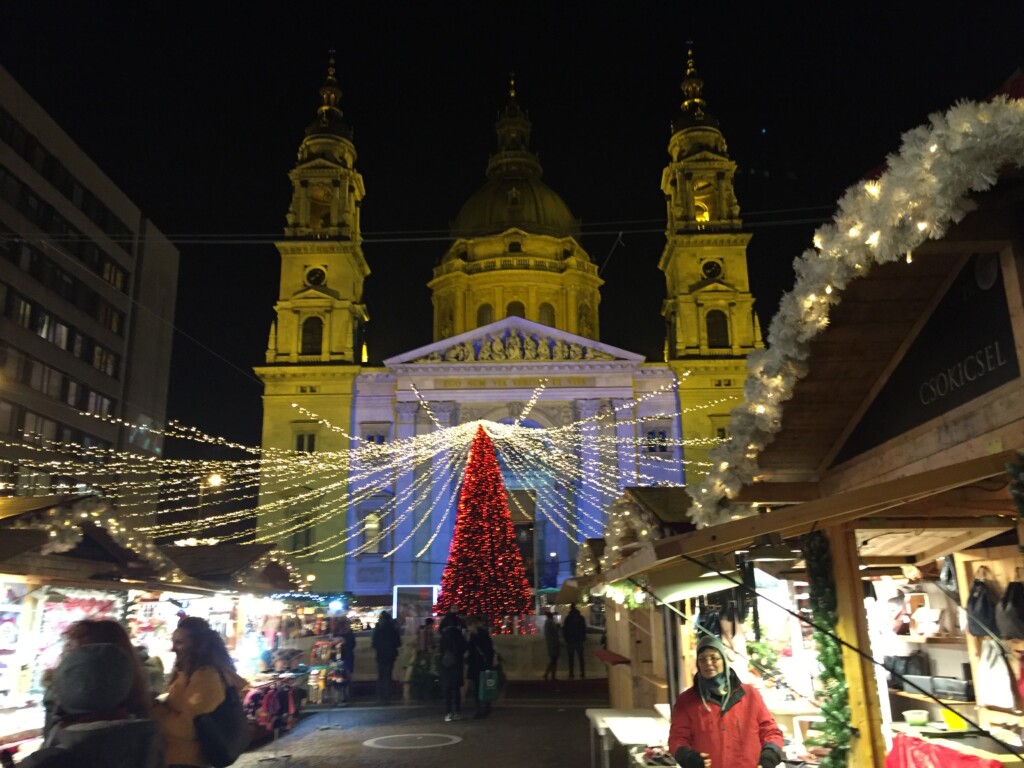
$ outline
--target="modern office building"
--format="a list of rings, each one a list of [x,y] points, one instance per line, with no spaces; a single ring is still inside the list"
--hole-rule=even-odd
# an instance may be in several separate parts
[[[164,425],[170,366],[179,251],[6,71],[0,67],[0,481],[2,494],[74,491],[87,478],[66,476],[25,467],[25,456],[38,456],[50,441],[160,453],[162,441],[145,427]],[[135,426],[127,427],[94,416],[115,417]]]

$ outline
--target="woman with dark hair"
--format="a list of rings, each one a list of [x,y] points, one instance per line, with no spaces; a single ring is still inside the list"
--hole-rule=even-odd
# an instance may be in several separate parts
[[[158,726],[151,718],[150,694],[140,662],[123,627],[116,621],[105,619],[87,619],[72,624],[64,634],[64,648],[46,695],[46,718],[43,747],[20,764],[29,768],[59,768],[63,766],[89,766],[93,768],[156,768],[163,766],[162,745]]]
[[[177,657],[171,672],[166,702],[156,704],[155,714],[164,736],[164,749],[168,768],[207,768],[210,764],[203,755],[197,737],[193,721],[197,715],[212,712],[225,700],[227,685],[231,685],[241,693],[249,684],[235,672],[234,664],[221,637],[204,619],[187,616],[180,621],[172,636],[172,647]]]

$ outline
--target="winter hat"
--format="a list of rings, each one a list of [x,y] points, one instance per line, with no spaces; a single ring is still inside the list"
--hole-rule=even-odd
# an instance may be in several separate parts
[[[54,690],[61,709],[69,714],[76,715],[105,712],[115,709],[127,699],[133,683],[134,673],[131,659],[118,647],[109,643],[96,643],[81,646],[66,653],[57,669],[54,682]]]
[[[696,655],[699,655],[701,651],[708,648],[712,648],[718,651],[724,661],[728,662],[728,657],[724,646],[720,639],[716,636],[710,635],[703,635],[697,644]]]

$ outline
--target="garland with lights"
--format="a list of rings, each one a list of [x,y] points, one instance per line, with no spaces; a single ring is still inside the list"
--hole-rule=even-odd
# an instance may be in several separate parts
[[[834,584],[835,576],[828,538],[821,531],[813,531],[805,538],[804,551],[808,577],[813,637],[818,649],[821,690],[815,693],[820,702],[820,713],[824,721],[820,729],[823,734],[821,744],[830,748],[831,752],[820,761],[821,768],[843,768],[847,766],[853,729],[850,724],[851,713],[842,656],[842,648],[835,635],[837,620],[837,604]]]
[[[300,572],[292,563],[285,552],[275,549],[267,552],[258,558],[236,575],[235,582],[237,586],[242,587],[258,578],[269,565],[275,564],[283,568],[287,573],[289,583],[295,585],[297,593],[308,597],[308,584],[302,580]]]
[[[58,505],[41,512],[23,516],[12,523],[10,527],[16,529],[41,530],[48,533],[49,539],[38,551],[44,555],[64,553],[74,549],[84,538],[83,524],[91,524],[101,528],[118,544],[149,564],[162,580],[181,582],[183,575],[179,568],[164,555],[152,539],[126,526],[115,516],[108,500],[95,496],[87,496],[69,505],[65,504]]]
[[[1024,452],[1017,452],[1017,462],[1011,462],[1006,465],[1006,471],[1010,478],[1009,491],[1016,508],[1019,519],[1024,519]],[[1024,547],[1024,541],[1020,544]]]
[[[784,296],[769,328],[768,348],[749,354],[744,389],[747,402],[731,412],[730,440],[709,454],[713,466],[695,493],[689,516],[699,526],[720,523],[736,512],[721,507],[722,500],[733,497],[758,474],[757,457],[781,428],[782,404],[791,398],[795,384],[806,372],[810,341],[828,325],[830,308],[839,302],[842,290],[855,278],[866,275],[872,265],[911,259],[912,251],[928,239],[941,239],[949,226],[961,220],[973,207],[968,194],[993,187],[1003,166],[1024,166],[1024,101],[999,96],[987,103],[963,102],[903,135],[900,152],[887,158],[888,167],[878,180],[851,186],[841,198],[833,222],[816,230],[813,245],[793,262],[797,278],[793,290]]]
[[[600,561],[601,570],[607,570],[624,556],[627,547],[660,538],[661,532],[657,520],[648,512],[629,499],[619,498],[610,507],[604,535],[606,546]]]
[[[517,545],[499,466],[492,441],[482,427],[478,427],[471,449],[460,492],[454,532],[435,610],[442,614],[455,606],[468,613],[486,616],[495,629],[501,628],[505,617],[532,612],[532,593],[521,554]]]

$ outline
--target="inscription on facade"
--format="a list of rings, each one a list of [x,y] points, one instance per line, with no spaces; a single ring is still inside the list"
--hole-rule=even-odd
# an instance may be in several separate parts
[[[541,381],[536,377],[512,377],[490,378],[443,378],[435,381],[436,388],[443,389],[506,388],[530,388],[538,386]],[[596,377],[574,376],[548,377],[546,387],[590,387],[596,385]]]
[[[387,569],[383,566],[359,566],[356,570],[356,576],[358,580],[363,583],[382,583],[386,581],[387,577]]]

